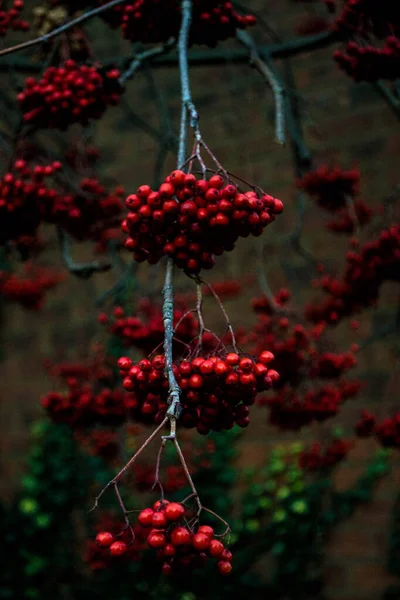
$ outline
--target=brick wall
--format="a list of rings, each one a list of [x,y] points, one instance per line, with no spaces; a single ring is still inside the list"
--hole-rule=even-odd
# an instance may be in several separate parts
[[[285,213],[268,231],[267,275],[273,290],[290,281],[299,302],[309,295],[310,265],[291,251],[278,252],[277,246],[285,233],[294,226],[295,192],[290,149],[274,144],[273,126],[274,108],[272,95],[257,72],[244,64],[227,63],[217,67],[196,66],[192,71],[193,96],[200,114],[203,137],[224,165],[245,179],[256,182],[285,202]],[[1,462],[1,493],[9,498],[20,474],[28,442],[29,425],[40,413],[38,398],[49,386],[42,367],[44,358],[73,359],[86,357],[91,342],[106,339],[96,324],[95,297],[113,282],[113,274],[98,276],[87,282],[69,279],[50,295],[45,309],[39,314],[31,314],[11,305],[2,307],[1,347],[4,354],[0,367],[1,423],[1,455],[8,457]],[[362,194],[374,207],[398,185],[398,167],[396,157],[400,148],[400,127],[390,110],[368,85],[355,85],[337,69],[331,58],[332,49],[328,48],[293,58],[291,62],[302,108],[305,137],[316,164],[331,162],[349,166],[359,163],[362,174]],[[390,581],[385,569],[390,513],[400,481],[400,461],[395,457],[393,471],[379,486],[372,505],[358,509],[355,516],[338,528],[329,543],[326,571],[328,600],[377,600]],[[154,160],[159,144],[139,128],[125,108],[111,110],[95,130],[94,140],[102,150],[104,175],[132,190],[142,183],[154,179]],[[367,404],[375,408],[387,401],[392,402],[400,386],[400,373],[389,342],[384,340],[365,349],[360,356],[359,372],[362,376],[374,371],[373,385],[365,391],[362,400],[349,404],[337,421],[344,425],[352,423],[361,406]],[[175,68],[158,68],[154,72],[158,95],[146,74],[141,72],[129,86],[125,101],[133,112],[156,128],[162,129],[163,123],[159,115],[160,102],[166,101],[175,129],[179,115],[179,82]],[[284,38],[293,37],[303,14],[320,10],[312,5],[280,0],[255,0],[248,3]],[[346,248],[346,242],[329,235],[320,225],[325,216],[312,209],[307,215],[304,226],[304,245],[315,254],[337,265]],[[246,433],[240,464],[258,464],[271,445],[294,438],[268,427],[262,413]],[[238,245],[235,256],[219,261],[215,279],[247,274],[255,250],[251,240]],[[351,483],[369,459],[375,446],[373,442],[360,442],[345,465],[338,472],[337,485],[344,488]],[[247,302],[257,291],[248,289],[240,301],[228,302],[226,307],[234,322],[246,325],[253,321]],[[381,309],[393,310],[395,297],[391,286],[384,286]],[[338,344],[349,342],[348,328],[340,326],[333,335]],[[302,439],[322,439],[326,426],[302,433]],[[367,311],[361,318],[361,333],[368,333],[372,311]],[[60,264],[55,242],[51,254],[46,255],[47,262]],[[268,43],[268,33],[259,31],[255,34],[259,42]],[[112,55],[120,53],[118,42],[113,42]],[[164,170],[175,165],[171,154]],[[211,311],[210,320],[218,324],[219,317]],[[79,248],[76,255],[83,255],[84,249]]]

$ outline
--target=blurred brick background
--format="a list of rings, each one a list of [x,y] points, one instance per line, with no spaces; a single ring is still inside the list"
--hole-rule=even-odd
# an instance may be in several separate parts
[[[285,213],[267,232],[266,271],[272,290],[290,282],[299,305],[310,293],[311,265],[286,247],[280,253],[277,245],[294,224],[296,195],[290,149],[275,145],[273,129],[274,106],[271,92],[257,72],[245,64],[233,64],[228,60],[222,66],[195,66],[192,70],[193,97],[200,114],[203,137],[222,163],[232,172],[258,184],[285,202]],[[31,313],[10,305],[1,307],[0,363],[1,433],[1,494],[10,499],[23,469],[23,460],[29,444],[29,425],[41,414],[39,398],[51,386],[43,370],[43,359],[84,359],[93,341],[106,339],[96,320],[95,298],[114,282],[114,274],[106,274],[85,282],[69,277],[49,298],[41,313]],[[316,166],[326,162],[347,167],[359,164],[362,175],[362,196],[375,207],[399,185],[398,162],[400,147],[400,127],[390,110],[368,84],[354,85],[332,62],[332,47],[294,57],[291,61],[302,111],[305,137]],[[175,132],[179,113],[179,81],[175,68],[156,68],[151,76],[143,70],[130,84],[122,106],[109,112],[94,130],[93,141],[102,151],[101,172],[112,181],[123,184],[129,192],[144,182],[153,181],[158,142],[137,126],[133,113],[160,131],[164,130],[159,106],[166,102]],[[395,456],[392,472],[380,485],[371,504],[357,510],[356,515],[338,528],[329,543],[326,572],[328,600],[377,600],[391,581],[385,568],[389,537],[390,512],[400,488],[400,462]],[[400,388],[400,368],[389,337],[368,347],[359,354],[358,375],[374,378],[360,399],[347,405],[337,422],[349,429],[363,405],[371,406],[378,412],[383,403],[395,404]],[[245,4],[260,12],[266,22],[284,39],[296,37],[296,28],[310,15],[324,14],[324,7],[281,0],[254,0]],[[330,234],[320,225],[327,217],[315,208],[306,214],[303,243],[313,254],[340,269],[346,249],[346,241]],[[240,464],[261,464],[271,445],[294,439],[267,426],[264,412],[245,433]],[[253,242],[247,240],[238,246],[233,256],[219,261],[213,280],[247,275],[255,253]],[[344,488],[354,482],[377,446],[372,441],[358,443],[346,465],[338,471],[337,485]],[[384,285],[379,311],[366,311],[361,317],[360,336],[370,335],[370,320],[375,328],[388,322],[395,307],[396,289]],[[255,284],[240,300],[228,301],[226,307],[235,324],[246,325],[255,321],[249,306],[249,299],[259,292]],[[98,58],[126,54],[126,45],[115,36],[107,42],[109,48],[106,55],[102,38]],[[332,333],[340,349],[358,338],[345,323]],[[304,439],[322,439],[333,423],[306,431],[300,436]],[[54,241],[52,255],[46,254],[47,264],[61,265]],[[269,43],[268,33],[260,26],[253,35],[262,43]],[[222,324],[212,307],[208,316],[217,326]],[[170,154],[163,173],[174,167],[174,157]],[[85,248],[77,247],[75,253],[78,258],[85,256]],[[79,139],[79,129],[68,133],[71,140]],[[95,25],[106,34],[106,27]],[[147,277],[145,267],[140,276]]]

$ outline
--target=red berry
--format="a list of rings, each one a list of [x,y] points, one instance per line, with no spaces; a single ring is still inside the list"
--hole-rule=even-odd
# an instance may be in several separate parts
[[[155,528],[160,529],[164,528],[167,524],[167,519],[164,513],[162,512],[154,512],[152,516],[152,526]]]
[[[164,534],[156,531],[157,532],[151,532],[148,537],[147,540],[148,545],[152,548],[163,548],[166,544],[166,538]]]
[[[217,558],[217,557],[221,556],[224,550],[224,546],[219,540],[213,539],[210,542],[208,551],[210,555]]]
[[[274,359],[274,355],[271,352],[267,351],[263,351],[260,355],[259,360],[262,364],[267,365]]]
[[[198,529],[198,533],[203,533],[209,537],[210,539],[213,538],[214,534],[214,529],[211,527],[207,525],[200,525]]]
[[[195,549],[200,551],[204,551],[205,550],[209,547],[210,541],[209,537],[204,533],[199,532],[195,534],[192,539],[192,544]]]
[[[152,526],[152,520],[154,513],[154,511],[150,508],[146,508],[140,512],[138,518],[138,522],[144,527],[148,527]]]
[[[226,363],[231,366],[237,366],[239,363],[240,362],[239,355],[235,353],[228,353],[225,360],[226,360]]]
[[[119,541],[115,541],[109,548],[110,554],[113,556],[119,556],[123,555],[126,551],[127,549],[127,545],[123,542]]]
[[[170,177],[170,182],[176,187],[181,187],[185,185],[185,178],[186,176],[184,172],[180,170],[176,170],[172,171],[169,177]]]
[[[175,502],[171,502],[165,507],[164,512],[166,517],[168,521],[175,521],[179,519],[184,515],[185,511],[185,509],[183,505]]]
[[[109,547],[112,543],[114,539],[114,536],[109,532],[99,532],[97,536],[96,535],[96,540],[97,544],[103,548],[105,548]]]
[[[229,575],[232,570],[232,566],[230,562],[222,560],[217,563],[217,567],[219,571],[222,575]]]
[[[176,528],[172,530],[170,537],[171,538],[171,542],[176,546],[189,544],[191,540],[191,535],[188,529],[187,529],[183,527],[176,527]]]
[[[165,499],[163,500],[159,500],[154,503],[153,507],[154,511],[157,511],[161,509],[161,508],[165,510],[166,507],[169,503],[169,501]]]

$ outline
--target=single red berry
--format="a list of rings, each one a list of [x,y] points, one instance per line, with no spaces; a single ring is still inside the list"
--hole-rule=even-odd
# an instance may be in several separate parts
[[[198,529],[198,533],[203,533],[209,537],[211,539],[213,538],[214,534],[214,529],[211,527],[207,525],[200,525]]]
[[[132,360],[128,357],[121,357],[120,359],[119,357],[117,364],[120,370],[125,371],[129,371],[132,365]]]
[[[280,377],[279,373],[275,370],[268,370],[267,375],[272,381],[273,383],[277,383],[279,381]]]
[[[176,550],[174,545],[169,543],[167,543],[164,548],[163,551],[163,555],[166,556],[173,556],[176,554]]]
[[[215,539],[211,539],[208,550],[210,555],[216,558],[221,556],[224,550],[224,546],[220,541]]]
[[[175,521],[179,519],[184,515],[185,511],[185,509],[183,505],[175,502],[171,502],[165,507],[164,512],[166,517],[168,521]]]
[[[263,351],[260,355],[259,360],[262,364],[267,365],[274,359],[274,354],[268,351]]]
[[[169,501],[165,499],[163,500],[159,500],[154,503],[153,507],[154,511],[160,510],[162,508],[164,510],[169,503]]]
[[[168,562],[164,562],[162,566],[162,572],[165,576],[169,576],[172,574],[173,570],[173,569],[172,565]]]
[[[199,532],[195,534],[192,539],[192,544],[195,549],[200,551],[204,551],[205,550],[209,547],[210,541],[209,537],[204,533]]]
[[[166,536],[161,532],[156,532],[158,531],[154,532],[150,532],[150,533],[147,539],[147,542],[150,548],[163,548],[166,544]]]
[[[217,567],[221,575],[229,575],[232,570],[232,566],[230,562],[228,561],[222,560],[217,563]]]
[[[113,556],[119,556],[123,555],[126,551],[127,550],[127,546],[124,542],[120,541],[114,541],[109,548],[110,554]]]
[[[191,535],[188,529],[187,529],[183,527],[176,527],[176,528],[172,530],[170,537],[171,538],[171,542],[176,546],[189,544],[191,540]]]
[[[172,171],[169,177],[170,177],[170,182],[176,187],[181,187],[185,185],[185,178],[186,176],[184,172],[180,170],[176,170]]]
[[[105,548],[109,547],[112,543],[114,539],[114,536],[109,532],[99,532],[96,537],[96,541],[99,546],[103,548]]]
[[[153,513],[152,518],[152,526],[155,528],[160,529],[164,528],[167,524],[167,519],[164,513],[164,512],[159,511],[161,512],[157,512]]]
[[[232,366],[236,366],[239,364],[240,360],[239,355],[236,353],[228,353],[225,360],[228,365]]]
[[[232,554],[229,550],[225,549],[224,550],[222,554],[222,559],[230,562],[232,559]]]

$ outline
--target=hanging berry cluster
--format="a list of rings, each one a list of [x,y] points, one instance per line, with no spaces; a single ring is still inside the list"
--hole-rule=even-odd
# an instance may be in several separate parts
[[[241,357],[235,352],[228,353],[224,358],[215,356],[207,358],[198,357],[185,360],[172,366],[178,384],[182,392],[180,398],[183,410],[179,421],[186,427],[196,427],[199,433],[206,434],[211,430],[218,431],[232,428],[235,423],[241,427],[246,427],[249,423],[249,408],[255,401],[257,394],[268,390],[279,378],[278,373],[267,366],[274,358],[272,352],[264,351],[259,355],[257,362],[247,357]],[[126,390],[134,394],[138,419],[146,415],[158,424],[163,420],[168,406],[169,388],[168,381],[164,373],[165,360],[163,355],[157,355],[152,360],[144,359],[134,366],[129,358],[121,357],[117,363],[124,378],[123,385]]]
[[[166,42],[171,37],[177,38],[181,22],[181,4],[179,0],[135,0],[116,7],[103,15],[112,27],[120,27],[125,38],[133,42],[152,43]],[[218,42],[234,36],[237,28],[242,29],[255,24],[256,20],[252,15],[240,15],[234,8],[231,2],[215,0],[197,0],[193,5],[192,23],[190,31],[189,44],[202,44],[214,47]],[[105,4],[107,0],[99,0],[99,4]]]
[[[11,170],[0,179],[0,244],[12,240],[16,240],[21,236],[34,236],[38,227],[43,219],[48,219],[59,196],[58,192],[54,189],[47,187],[45,180],[61,169],[62,165],[57,161],[45,166],[40,165],[30,168],[24,160],[15,160]]]
[[[269,347],[274,356],[271,366],[279,372],[280,377],[275,386],[277,390],[266,398],[260,396],[258,404],[268,407],[270,422],[284,429],[298,429],[315,421],[322,421],[337,414],[344,400],[357,394],[360,388],[360,382],[343,380],[343,375],[357,364],[353,352],[337,353],[324,351],[320,340],[323,330],[322,326],[312,327],[304,325],[295,313],[285,309],[291,293],[285,289],[281,289],[274,298],[276,309],[264,298],[253,303],[258,315],[258,320],[253,330],[239,337],[240,343],[253,343],[255,355],[263,347]]]
[[[350,316],[364,308],[376,304],[379,296],[380,288],[384,281],[400,281],[400,225],[394,225],[383,231],[377,240],[365,243],[358,252],[352,251],[347,253],[347,267],[342,280],[333,277],[323,276],[320,282],[321,288],[328,293],[328,298],[320,302],[310,303],[306,308],[306,318],[315,323],[323,322],[333,325],[345,317]]]
[[[6,35],[8,30],[10,29],[14,31],[25,31],[29,30],[30,26],[28,21],[21,19],[20,14],[24,7],[24,0],[13,0],[12,6],[7,9],[0,8],[0,36],[2,37]]]
[[[43,307],[46,292],[57,286],[64,278],[63,274],[44,268],[36,267],[26,264],[25,269],[24,277],[22,278],[10,273],[4,271],[0,271],[0,297],[9,302],[17,303],[27,309],[38,310]]]
[[[165,500],[159,500],[150,508],[145,508],[139,513],[138,522],[145,529],[149,530],[147,537],[147,546],[157,551],[157,557],[162,563],[161,569],[163,574],[169,576],[179,572],[182,568],[191,569],[203,567],[209,558],[216,559],[218,571],[223,575],[228,575],[232,569],[232,554],[215,535],[214,529],[207,525],[195,525],[192,529],[188,524],[188,520],[184,518],[188,513],[186,506],[177,502],[169,502]],[[115,538],[113,534],[108,531],[100,531],[95,539],[100,548],[107,548],[111,556],[122,556],[129,548],[128,544]]]
[[[239,188],[221,175],[213,175],[208,181],[176,169],[165,180],[155,192],[147,184],[139,187],[136,194],[129,195],[125,202],[130,211],[122,224],[123,231],[129,235],[124,246],[133,253],[134,259],[138,262],[156,263],[165,255],[172,257],[176,265],[191,274],[196,274],[202,269],[211,269],[214,264],[214,256],[233,250],[235,243],[239,237],[256,236],[261,235],[264,229],[284,209],[281,201],[266,194],[253,191],[241,193]]]
[[[87,125],[91,119],[99,119],[104,113],[108,105],[117,105],[123,89],[119,83],[120,72],[116,69],[106,69],[95,66],[79,65],[72,59],[67,59],[61,67],[52,66],[46,69],[40,80],[30,77],[26,79],[24,90],[18,94],[18,101],[25,122],[40,128],[55,128],[64,130],[72,124],[77,123]]]
[[[338,33],[339,37],[347,41],[345,48],[334,52],[334,57],[340,67],[350,76],[357,81],[375,81],[379,79],[396,80],[400,74],[400,26],[398,6],[396,2],[379,2],[375,0],[346,0],[341,13],[334,23],[334,30]],[[330,1],[330,9],[335,10],[335,3]],[[380,44],[383,39],[383,46]]]
[[[334,467],[346,458],[353,445],[353,441],[338,438],[333,440],[325,450],[320,443],[315,443],[311,445],[311,447],[302,451],[299,456],[299,466],[308,471],[317,471],[325,469],[330,469]]]
[[[360,173],[358,169],[345,170],[338,166],[331,168],[327,165],[323,165],[318,168],[305,174],[297,183],[298,187],[308,193],[317,203],[322,208],[329,211],[334,212],[342,208],[346,207],[346,198],[349,197],[353,198],[359,193]]]
[[[126,347],[134,347],[147,355],[162,344],[164,337],[164,327],[161,307],[154,302],[146,298],[139,301],[134,316],[126,316],[123,308],[119,306],[115,307],[111,321],[105,313],[101,313],[98,318],[100,323],[107,326],[110,334],[120,337]],[[176,297],[174,312],[174,353],[181,353],[196,339],[199,328],[199,322],[193,313],[188,310],[187,302]],[[210,332],[204,332],[202,336],[202,348],[205,352],[213,350],[218,342]]]
[[[394,416],[384,418],[379,424],[377,418],[374,414],[364,410],[361,415],[360,419],[356,425],[355,430],[358,436],[363,437],[373,436],[385,447],[391,447],[400,449],[400,414],[398,411]]]

